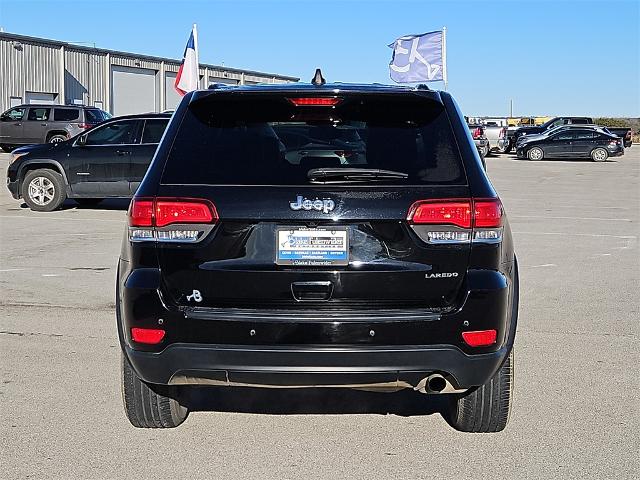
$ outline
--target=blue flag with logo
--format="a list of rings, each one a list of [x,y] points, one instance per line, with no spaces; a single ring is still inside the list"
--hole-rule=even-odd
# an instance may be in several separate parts
[[[417,35],[407,35],[399,38],[388,46],[393,49],[392,59],[389,66],[391,79],[398,83],[405,83],[424,82],[444,80],[443,43],[443,31],[435,31]]]

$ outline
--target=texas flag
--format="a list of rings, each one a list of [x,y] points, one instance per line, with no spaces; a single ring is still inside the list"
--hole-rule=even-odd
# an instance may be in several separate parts
[[[174,87],[178,93],[182,96],[191,91],[198,89],[199,85],[199,69],[196,25],[194,24],[184,53],[183,60],[176,77]]]

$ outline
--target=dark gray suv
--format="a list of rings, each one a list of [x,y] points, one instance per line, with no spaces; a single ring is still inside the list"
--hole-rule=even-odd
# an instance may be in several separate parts
[[[71,105],[67,106],[44,104],[29,104],[16,106],[5,112],[0,117],[0,147],[7,152],[19,145],[45,143],[56,143],[66,140],[99,123],[111,117],[109,113],[94,107],[89,107],[78,105]]]

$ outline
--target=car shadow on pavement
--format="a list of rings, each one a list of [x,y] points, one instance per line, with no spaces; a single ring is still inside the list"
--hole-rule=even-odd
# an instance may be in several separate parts
[[[448,395],[427,395],[407,389],[393,393],[361,391],[341,388],[282,388],[274,389],[243,387],[234,388],[224,387],[196,387],[191,389],[188,402],[191,411],[208,411],[275,415],[328,414],[371,414],[409,416],[427,415],[446,412]]]
[[[75,209],[80,210],[119,210],[126,211],[128,208],[130,203],[130,199],[124,198],[113,198],[111,199],[106,199],[95,205],[82,205],[71,199],[67,199],[62,205],[59,210],[71,210]],[[28,205],[23,202],[19,207],[23,209],[29,209]]]
[[[595,162],[589,158],[545,158],[538,160],[533,161],[526,158],[522,158],[514,157],[510,160],[527,162],[534,163],[600,163],[604,164],[609,163],[616,163],[619,161],[616,159],[610,158],[605,161],[601,162]]]

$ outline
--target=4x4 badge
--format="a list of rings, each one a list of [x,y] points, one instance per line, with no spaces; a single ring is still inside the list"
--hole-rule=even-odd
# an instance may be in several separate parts
[[[308,211],[313,210],[321,211],[324,213],[328,213],[332,211],[335,207],[335,202],[331,199],[323,199],[321,200],[317,198],[314,200],[307,199],[300,195],[298,195],[295,202],[290,202],[290,209],[297,211],[303,209]]]
[[[202,301],[202,296],[199,290],[195,290],[195,288],[190,296],[189,294],[186,298],[187,301],[189,301],[193,300],[198,303]]]

